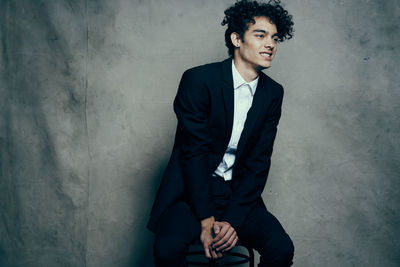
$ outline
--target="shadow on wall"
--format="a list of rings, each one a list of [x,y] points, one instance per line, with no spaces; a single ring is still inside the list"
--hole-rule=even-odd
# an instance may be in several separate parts
[[[79,168],[69,168],[73,166],[81,166],[76,162],[87,155],[86,140],[85,95],[82,88],[80,71],[76,70],[70,63],[75,61],[76,54],[84,51],[72,51],[69,45],[70,41],[63,38],[55,18],[56,14],[54,5],[46,2],[28,1],[0,1],[1,45],[1,84],[2,101],[0,106],[2,123],[0,127],[2,177],[0,181],[0,198],[2,217],[0,224],[0,254],[2,266],[20,266],[31,263],[35,265],[46,265],[54,262],[66,266],[83,266],[85,261],[86,225],[85,210],[87,206],[86,189],[87,167]],[[62,142],[71,143],[72,147],[64,147]],[[78,20],[74,23],[83,22]]]
[[[135,232],[135,236],[133,238],[133,246],[135,249],[132,253],[131,258],[131,262],[130,266],[153,266],[153,246],[155,234],[147,229],[147,224],[153,203],[155,199],[162,177],[168,161],[169,157],[163,159],[160,163],[155,169],[154,173],[149,177],[149,189],[150,187],[149,193],[144,201],[146,204],[146,210],[144,218],[141,218],[141,231]]]
[[[5,250],[1,247],[0,248],[0,266],[6,266],[7,262],[6,254]]]

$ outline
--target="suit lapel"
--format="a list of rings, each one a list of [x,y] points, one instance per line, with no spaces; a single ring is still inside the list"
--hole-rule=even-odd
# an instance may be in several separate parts
[[[222,91],[224,103],[225,113],[225,123],[226,121],[225,127],[226,145],[228,145],[231,135],[233,125],[234,105],[234,92],[233,88],[232,63],[232,58],[228,58],[222,62]]]
[[[263,73],[260,73],[259,81],[257,87],[252,104],[252,105],[247,114],[247,117],[244,126],[243,130],[240,137],[236,153],[236,160],[239,158],[245,146],[257,120],[259,118],[262,116],[262,112],[266,107],[268,95],[267,85],[267,81],[265,78]]]
[[[257,87],[251,107],[248,112],[244,127],[240,137],[236,153],[236,160],[239,158],[245,146],[257,120],[261,115],[263,110],[266,108],[266,103],[268,103],[268,81],[264,73],[260,73],[259,81]],[[232,58],[228,58],[222,62],[222,91],[224,103],[225,113],[225,119],[226,123],[225,127],[226,143],[226,147],[228,144],[231,136],[233,124],[234,110],[234,91],[233,86],[232,65]]]

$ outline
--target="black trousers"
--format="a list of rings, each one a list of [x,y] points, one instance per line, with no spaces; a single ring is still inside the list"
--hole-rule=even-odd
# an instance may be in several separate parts
[[[182,267],[187,266],[185,255],[191,243],[200,237],[201,229],[201,225],[195,216],[189,205],[183,201],[179,201],[167,209],[161,217],[159,223],[154,244],[154,262],[157,267]],[[294,252],[294,247],[292,241],[279,222],[264,206],[260,204],[249,215],[246,219],[244,225],[241,229],[235,229],[241,243],[253,248],[260,253],[260,260],[259,267],[274,266],[284,267],[292,265],[292,261]],[[212,181],[212,190],[214,202],[216,209],[215,220],[220,221],[225,208],[228,202],[229,197],[232,193],[229,183],[218,177],[213,177]]]

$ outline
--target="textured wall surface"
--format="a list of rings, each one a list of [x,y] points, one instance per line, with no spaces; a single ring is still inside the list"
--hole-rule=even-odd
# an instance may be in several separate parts
[[[154,197],[171,150],[176,122],[172,109],[172,103],[181,74],[189,67],[227,58],[223,37],[224,28],[220,26],[224,10],[233,0],[214,1],[210,0],[114,0],[63,0],[56,1],[24,0],[0,0],[0,266],[40,266],[103,267],[152,266],[152,244],[154,236],[145,227]],[[400,40],[399,23],[400,3],[396,0],[286,0],[286,6],[295,18],[295,38],[280,45],[273,67],[265,72],[285,86],[285,97],[282,117],[275,145],[270,176],[263,196],[271,212],[277,216],[295,243],[295,266],[400,266],[400,194],[400,80],[398,69]]]

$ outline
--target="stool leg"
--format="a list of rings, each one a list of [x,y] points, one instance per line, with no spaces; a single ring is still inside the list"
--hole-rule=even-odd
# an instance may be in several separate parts
[[[253,249],[246,246],[247,251],[248,249],[249,257],[249,267],[254,267],[254,253]]]

